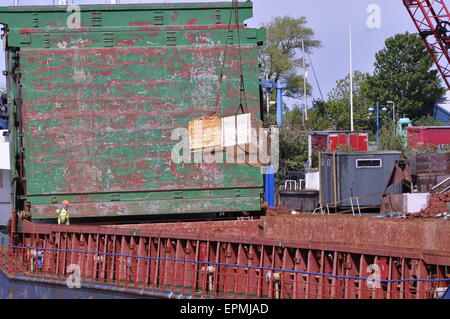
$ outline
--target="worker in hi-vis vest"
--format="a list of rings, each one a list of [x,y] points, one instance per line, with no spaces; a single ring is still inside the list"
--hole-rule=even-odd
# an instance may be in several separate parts
[[[69,216],[69,206],[70,204],[68,200],[64,200],[62,203],[64,207],[62,209],[58,209],[57,211],[58,217],[58,224],[61,225],[61,224],[66,225],[70,225]]]

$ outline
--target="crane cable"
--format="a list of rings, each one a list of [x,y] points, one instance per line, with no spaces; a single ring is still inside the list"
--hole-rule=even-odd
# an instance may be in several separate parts
[[[228,32],[226,38],[226,42],[224,50],[224,56],[222,62],[221,71],[219,76],[218,91],[216,97],[215,114],[218,113],[221,94],[221,89],[224,75],[229,43],[228,36],[232,28],[232,17],[234,12],[235,24],[234,28],[237,30],[238,44],[239,61],[240,67],[239,65],[240,89],[239,87],[240,93],[239,106],[237,110],[236,115],[241,111],[245,114],[248,109],[247,97],[245,87],[243,73],[243,63],[241,41],[240,29],[239,20],[239,5],[238,0],[232,0],[232,5],[229,18],[228,27]]]
[[[318,87],[322,100],[323,101],[325,101],[322,92],[317,76],[315,71],[314,66],[312,62],[312,60],[309,53],[307,53],[309,61],[310,62],[314,77]]]
[[[221,94],[221,90],[224,74],[226,61],[227,59],[228,47],[229,43],[228,36],[231,30],[232,30],[231,26],[232,20],[232,12],[230,12],[229,20],[228,24],[227,33],[225,39],[225,45],[223,58],[221,67],[221,71],[219,75],[218,90],[216,96],[215,107],[215,111],[213,115],[217,113],[219,109],[219,106]]]
[[[247,151],[239,144],[238,139],[238,121],[237,116],[241,111],[243,114],[248,113],[248,109],[247,98],[244,81],[243,72],[243,65],[242,52],[240,32],[239,17],[239,5],[238,0],[233,0],[232,3],[235,15],[235,27],[237,31],[238,43],[239,62],[240,78],[240,96],[239,105],[236,111],[235,116],[236,116],[235,121],[235,130],[236,146],[243,152],[245,165],[252,166],[247,160]]]
[[[239,13],[238,0],[233,0],[232,5],[233,3],[235,14],[235,26],[237,30],[238,42],[239,61],[240,67],[240,96],[239,107],[236,113],[236,116],[241,110],[242,112],[243,113],[248,113],[248,109],[247,98],[245,88],[243,73],[243,66],[242,51],[240,34],[239,17]],[[243,101],[245,104],[245,109],[244,111]]]
[[[221,88],[223,80],[225,70],[225,66],[227,58],[229,41],[229,35],[232,30],[232,17],[234,12],[235,24],[234,28],[237,30],[237,35],[239,59],[239,74],[240,82],[239,105],[235,114],[236,117],[241,111],[243,114],[248,113],[248,106],[243,73],[243,63],[241,41],[240,29],[239,20],[239,5],[238,0],[232,0],[232,5],[231,7],[228,25],[223,59],[222,61],[221,72],[219,76],[218,91],[216,95],[216,99],[215,112],[211,116],[218,113],[221,94]],[[241,150],[246,154],[246,152],[238,142],[238,136],[237,117],[234,122],[235,122],[235,134],[236,144],[237,148]],[[244,156],[245,165],[252,166],[247,160]]]

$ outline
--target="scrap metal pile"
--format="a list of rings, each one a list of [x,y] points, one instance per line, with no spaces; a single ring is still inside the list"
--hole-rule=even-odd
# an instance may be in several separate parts
[[[450,192],[442,194],[431,194],[428,200],[428,204],[426,208],[417,213],[406,214],[406,218],[410,219],[419,218],[435,218],[447,220],[450,220],[449,210],[450,204]]]

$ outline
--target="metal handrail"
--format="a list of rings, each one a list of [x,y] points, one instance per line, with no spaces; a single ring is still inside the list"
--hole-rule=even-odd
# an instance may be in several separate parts
[[[446,183],[450,181],[450,177],[448,177],[448,178],[435,185],[431,190],[433,191],[435,190]],[[450,186],[446,188],[448,190]],[[441,193],[445,192],[445,190],[442,192]]]

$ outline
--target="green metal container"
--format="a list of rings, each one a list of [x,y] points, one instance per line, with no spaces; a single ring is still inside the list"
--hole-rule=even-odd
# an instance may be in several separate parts
[[[237,11],[228,3],[215,3],[69,6],[0,7],[0,23],[5,24],[8,100],[11,106],[11,156],[15,210],[30,211],[34,219],[55,218],[58,205],[65,199],[71,201],[71,217],[88,217],[248,211],[260,211],[264,180],[259,168],[232,164],[174,163],[171,153],[180,140],[171,135],[178,128],[187,129],[190,120],[214,114],[221,117],[235,115],[240,105],[240,60],[242,64],[248,112],[260,116],[258,49],[265,38],[265,30],[245,28],[244,21],[252,16],[252,2],[239,3]],[[223,65],[224,69],[223,82],[218,81]],[[236,15],[240,31],[235,27]]]

